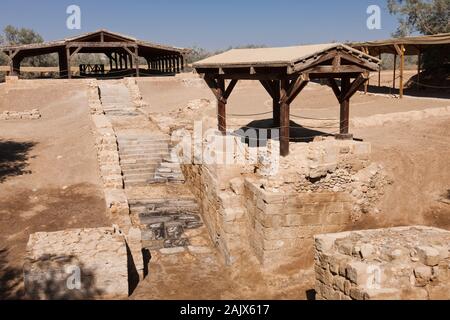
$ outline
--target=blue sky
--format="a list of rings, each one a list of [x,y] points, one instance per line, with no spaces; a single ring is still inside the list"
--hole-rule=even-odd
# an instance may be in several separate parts
[[[1,30],[8,24],[35,29],[47,40],[61,39],[67,36],[88,32],[103,28],[129,35],[145,40],[183,47],[197,46],[212,50],[247,44],[263,44],[271,46],[279,46],[349,40],[355,41],[389,38],[396,28],[397,22],[396,18],[389,15],[386,4],[387,0],[216,0],[96,0],[1,0],[0,25]],[[66,26],[66,8],[73,3],[82,8],[82,30],[68,30]],[[382,10],[382,30],[370,30],[365,26],[368,16],[366,12],[368,5],[379,5]]]

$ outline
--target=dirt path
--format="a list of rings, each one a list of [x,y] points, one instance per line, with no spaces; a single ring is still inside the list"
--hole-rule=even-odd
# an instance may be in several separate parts
[[[38,108],[43,116],[40,120],[26,121],[2,121],[0,128],[0,289],[0,298],[19,298],[23,296],[22,267],[26,244],[31,233],[42,231],[55,231],[67,228],[110,226],[105,214],[105,205],[99,178],[95,147],[92,134],[85,86],[75,82],[70,84],[45,84],[34,88],[5,90],[5,86],[1,86],[0,110],[24,110]]]

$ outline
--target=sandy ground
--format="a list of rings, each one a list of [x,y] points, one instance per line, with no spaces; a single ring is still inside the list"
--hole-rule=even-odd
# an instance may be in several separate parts
[[[91,132],[91,122],[87,103],[86,90],[78,84],[48,84],[35,89],[10,90],[8,85],[0,85],[0,111],[9,110],[17,111],[38,108],[43,116],[40,120],[26,121],[2,121],[0,128],[0,289],[0,298],[17,298],[23,295],[21,279],[21,272],[26,244],[31,233],[42,231],[56,231],[68,228],[110,226],[105,214],[106,210],[98,170],[94,141]]]

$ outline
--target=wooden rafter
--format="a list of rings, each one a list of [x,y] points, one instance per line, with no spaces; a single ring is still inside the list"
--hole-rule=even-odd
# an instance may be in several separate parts
[[[330,78],[329,77],[328,82],[334,93],[337,99],[340,99],[341,95],[341,91],[335,79],[334,78]]]

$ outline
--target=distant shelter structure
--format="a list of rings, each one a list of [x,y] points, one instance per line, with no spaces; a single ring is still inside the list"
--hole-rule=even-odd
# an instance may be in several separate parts
[[[21,62],[26,58],[54,53],[58,54],[59,72],[60,77],[69,79],[75,76],[71,68],[75,56],[79,53],[94,53],[107,55],[110,65],[96,64],[79,64],[79,76],[83,77],[106,78],[117,78],[125,76],[160,75],[167,75],[179,73],[185,68],[185,56],[189,51],[188,49],[178,48],[151,43],[102,29],[97,31],[69,38],[63,40],[24,45],[12,45],[0,47],[0,51],[6,54],[9,60],[10,75],[20,75]],[[142,69],[139,62],[140,58],[144,58],[148,68]]]
[[[404,80],[405,56],[418,56],[418,65],[417,87],[420,88],[420,78],[422,63],[422,57],[425,52],[433,48],[445,49],[445,52],[450,52],[450,33],[443,34],[439,34],[421,36],[397,38],[375,41],[349,43],[350,46],[372,56],[378,56],[381,60],[381,54],[394,54],[393,83],[393,88],[394,90],[397,77],[396,73],[397,69],[397,57],[399,57],[399,95],[401,99],[404,94]],[[378,86],[381,86],[381,68],[378,75]]]
[[[225,135],[227,130],[226,111],[227,100],[239,80],[258,80],[273,99],[273,128],[279,128],[280,134],[280,154],[285,157],[289,154],[290,134],[290,105],[311,80],[323,79],[327,80],[340,104],[340,130],[336,138],[341,139],[354,139],[349,131],[350,99],[369,78],[369,73],[378,71],[380,60],[365,53],[343,44],[334,43],[330,44],[324,44],[276,48],[236,49],[208,58],[193,64],[197,72],[202,75],[207,84],[216,96],[218,103],[218,129]]]

